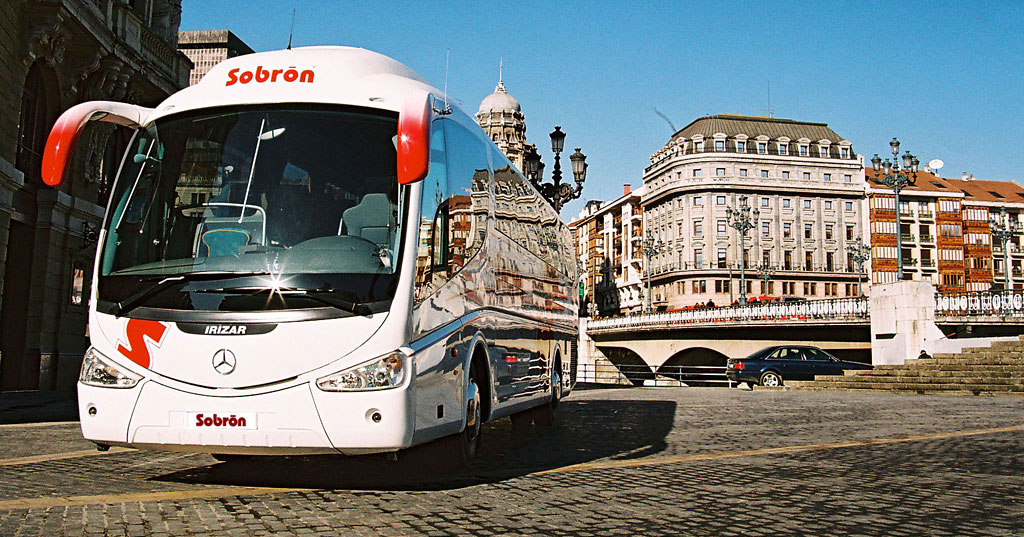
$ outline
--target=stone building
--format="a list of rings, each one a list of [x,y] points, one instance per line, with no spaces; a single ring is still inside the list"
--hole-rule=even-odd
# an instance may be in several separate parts
[[[576,257],[581,268],[584,303],[595,303],[600,315],[620,315],[641,313],[644,309],[646,293],[642,279],[643,271],[642,245],[643,237],[641,203],[644,192],[643,187],[633,191],[627,183],[620,198],[608,202],[592,201],[587,203],[578,218],[569,225],[576,250]],[[581,306],[583,312],[588,313],[585,306]]]
[[[536,152],[536,146],[526,143],[526,131],[525,118],[518,100],[508,93],[500,77],[494,92],[483,99],[476,115],[477,122],[508,158],[520,171],[524,170],[524,164],[525,156],[531,152]]]
[[[856,266],[848,259],[847,248],[866,226],[863,158],[855,154],[851,143],[824,124],[755,116],[722,115],[701,117],[674,134],[665,147],[654,153],[642,179],[647,190],[642,202],[645,228],[662,244],[661,252],[652,259],[654,309],[677,309],[712,300],[718,306],[739,299],[740,263],[745,265],[746,296],[826,298],[858,295]],[[742,199],[759,212],[759,219],[745,237],[745,249],[741,253],[739,233],[728,224],[727,208],[738,209]],[[775,269],[767,286],[758,277],[757,267],[765,264]]]
[[[196,30],[194,31],[181,31],[178,35],[178,49],[186,55],[193,63],[193,67],[189,75],[189,85],[194,85],[215,65],[227,59],[255,52],[249,46],[229,30]]]
[[[117,100],[151,107],[186,84],[191,62],[175,49],[181,10],[180,0],[9,0],[0,3],[0,287],[0,390],[29,390],[73,387],[87,342],[87,303],[96,238],[110,184],[130,134],[107,123],[89,125],[79,140],[70,179],[57,189],[44,186],[40,178],[41,157],[49,131],[59,114],[76,103],[91,100]]]

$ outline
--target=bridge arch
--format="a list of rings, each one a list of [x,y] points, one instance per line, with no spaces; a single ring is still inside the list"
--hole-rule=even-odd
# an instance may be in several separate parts
[[[655,373],[651,366],[647,364],[641,356],[634,350],[624,347],[601,346],[597,348],[618,370],[623,375],[633,384],[638,386],[643,385],[645,380],[651,380],[655,379]]]
[[[718,384],[724,381],[724,368],[728,360],[728,356],[719,351],[705,347],[691,347],[675,353],[656,370],[658,375],[681,381],[692,386]],[[710,367],[716,369],[706,369]]]

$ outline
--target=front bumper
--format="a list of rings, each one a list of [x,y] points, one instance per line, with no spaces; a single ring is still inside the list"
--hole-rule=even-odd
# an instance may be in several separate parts
[[[302,455],[340,452],[349,455],[394,451],[411,446],[414,413],[410,412],[409,385],[393,389],[368,392],[324,392],[306,382],[275,391],[249,395],[200,395],[169,387],[150,380],[132,389],[115,389],[78,385],[81,425],[85,439],[104,444],[174,451],[243,454]],[[197,425],[199,415],[218,418],[215,425]]]

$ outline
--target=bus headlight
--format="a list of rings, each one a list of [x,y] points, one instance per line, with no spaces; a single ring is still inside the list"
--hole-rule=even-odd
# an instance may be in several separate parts
[[[386,389],[400,386],[404,380],[406,367],[405,365],[406,355],[398,350],[365,363],[319,379],[315,382],[322,391],[361,391]]]
[[[80,374],[79,381],[90,386],[114,388],[132,388],[143,378],[136,374],[120,368],[102,354],[90,347],[85,354]]]

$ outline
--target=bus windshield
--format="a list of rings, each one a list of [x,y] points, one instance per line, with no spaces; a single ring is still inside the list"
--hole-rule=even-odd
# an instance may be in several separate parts
[[[367,304],[389,302],[394,290],[405,201],[396,176],[397,117],[391,112],[338,107],[273,105],[223,108],[170,116],[139,130],[130,144],[109,202],[99,270],[99,301],[113,303],[143,296],[142,306],[186,310],[228,311],[322,307],[337,302]],[[276,298],[264,292],[271,287],[278,291]],[[157,293],[146,290],[162,281]]]

